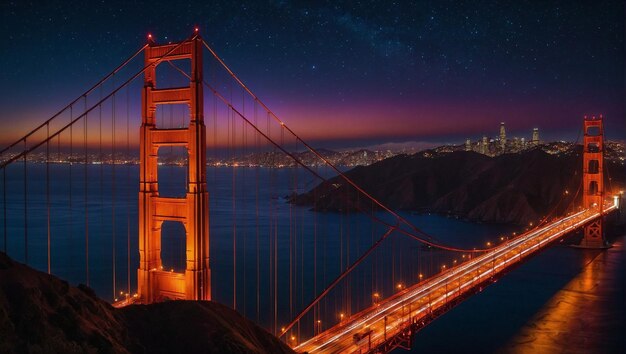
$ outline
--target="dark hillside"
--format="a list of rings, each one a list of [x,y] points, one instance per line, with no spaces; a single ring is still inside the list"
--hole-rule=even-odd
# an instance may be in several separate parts
[[[347,175],[366,191],[393,209],[433,212],[456,215],[475,221],[524,224],[535,222],[555,209],[557,213],[562,213],[574,198],[581,198],[576,194],[581,184],[581,164],[580,149],[560,154],[549,154],[538,148],[512,154],[506,154],[491,158],[474,152],[459,151],[429,156],[421,154],[395,156],[368,166],[358,167],[348,171]],[[333,211],[359,208],[370,210],[372,204],[364,202],[364,198],[356,198],[357,192],[342,179],[335,177],[327,183],[323,183],[306,193],[297,196],[292,201],[300,205],[311,205],[314,209]],[[626,174],[622,165],[606,162],[614,190],[624,189]]]
[[[149,305],[133,305],[117,310],[106,302],[96,297],[92,290],[84,286],[73,287],[58,278],[32,269],[11,259],[0,251],[0,353],[227,353],[294,353],[286,345],[264,330],[226,306],[214,302],[198,301],[174,301]]]

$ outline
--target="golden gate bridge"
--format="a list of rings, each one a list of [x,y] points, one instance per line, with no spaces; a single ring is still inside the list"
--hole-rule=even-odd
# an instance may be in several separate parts
[[[440,242],[361,187],[285,124],[225,63],[196,30],[186,41],[157,45],[150,34],[147,43],[106,76],[50,118],[0,151],[3,186],[3,251],[49,273],[62,276],[72,269],[83,268],[82,281],[89,285],[110,272],[112,303],[118,307],[138,303],[147,304],[170,299],[211,300],[214,288],[232,288],[232,307],[248,315],[253,302],[258,323],[277,335],[298,352],[342,352],[385,353],[399,347],[410,348],[415,332],[532,256],[576,230],[584,230],[581,247],[604,248],[603,217],[619,208],[619,202],[606,198],[604,178],[602,117],[585,117],[581,184],[582,204],[565,215],[557,215],[556,208],[531,229],[482,248],[456,246]],[[312,182],[329,183],[329,173],[339,176],[347,188],[335,188],[344,195],[340,221],[333,230],[317,212],[306,212],[278,194],[286,189],[292,197]],[[230,195],[221,201],[231,208],[230,223],[215,233],[210,223],[224,224],[223,216],[210,212],[210,188],[219,188],[218,179],[207,174],[207,152],[225,155],[229,168]],[[186,168],[176,194],[163,184],[163,151],[182,150]],[[281,180],[272,164],[237,165],[238,157],[269,151],[282,154],[291,160],[289,176]],[[137,115],[141,116],[139,135],[139,187],[136,191],[137,175],[131,169],[131,136]],[[171,259],[164,259],[170,245],[165,240],[174,223],[182,227],[176,270]],[[211,267],[220,258],[229,259],[232,284],[212,282]],[[396,237],[419,244],[410,257],[396,257]],[[232,241],[232,254],[209,254],[210,242]],[[304,163],[294,152],[301,149],[312,154],[323,168]],[[339,261],[330,259],[326,244],[339,238]],[[131,97],[142,93],[139,115],[131,104]],[[260,201],[261,189],[270,190],[268,200]],[[254,259],[246,258],[246,247],[254,247]],[[145,59],[134,69],[141,54]],[[69,248],[69,255],[57,249]],[[360,225],[365,218],[370,227]]]

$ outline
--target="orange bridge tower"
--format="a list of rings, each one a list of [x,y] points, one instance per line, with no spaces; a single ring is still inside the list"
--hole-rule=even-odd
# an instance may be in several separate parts
[[[210,300],[211,294],[209,260],[208,203],[208,195],[206,183],[206,131],[203,114],[202,40],[197,34],[190,39],[180,43],[161,45],[151,44],[145,48],[145,64],[144,85],[142,93],[142,123],[140,131],[140,181],[139,204],[139,243],[140,263],[138,271],[138,300],[143,303],[150,303],[164,299]],[[188,168],[186,196],[180,198],[164,197],[159,194],[157,170],[159,148],[168,146],[184,146],[188,153]],[[161,258],[161,227],[164,221],[181,222],[185,228],[186,242],[186,267],[184,273],[164,271]],[[189,87],[156,88],[156,68],[161,62],[191,59],[191,71]],[[187,104],[189,108],[189,124],[187,128],[165,129],[156,126],[156,105]]]
[[[604,194],[603,153],[604,149],[603,128],[603,121],[602,116],[589,118],[586,115],[584,119],[583,160],[583,208],[590,209],[595,209],[601,214],[603,210]],[[603,230],[603,218],[599,217],[584,227],[584,235],[580,245],[581,247],[590,248],[602,248],[606,247]]]

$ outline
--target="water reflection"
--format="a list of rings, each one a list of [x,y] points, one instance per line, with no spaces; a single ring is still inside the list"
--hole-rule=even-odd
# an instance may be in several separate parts
[[[625,353],[624,338],[624,266],[626,253],[624,249],[624,236],[615,242],[613,249],[604,252],[588,251],[590,258],[594,256],[576,277],[551,298],[501,351],[509,353]]]

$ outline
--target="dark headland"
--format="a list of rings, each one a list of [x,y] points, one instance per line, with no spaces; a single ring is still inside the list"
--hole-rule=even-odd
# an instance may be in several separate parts
[[[110,304],[98,298],[90,288],[82,285],[75,287],[56,277],[35,270],[11,259],[0,251],[0,353],[230,353],[293,353],[293,351],[275,337],[231,309],[216,302],[198,301],[172,301],[148,305],[133,305],[120,309],[113,308]]]
[[[569,210],[572,200],[581,198],[581,146],[559,153],[548,153],[541,147],[513,153],[492,157],[469,151],[457,151],[441,153],[425,151],[409,155],[398,155],[367,166],[356,167],[346,172],[347,176],[363,189],[392,209],[453,215],[467,220],[494,223],[526,224],[538,221],[553,211],[558,215]],[[307,205],[318,211],[336,211],[348,209],[372,210],[374,206],[340,177],[335,177],[304,193],[291,198],[292,202],[301,205]],[[605,186],[618,190],[624,188],[626,176],[623,160],[605,159]]]

